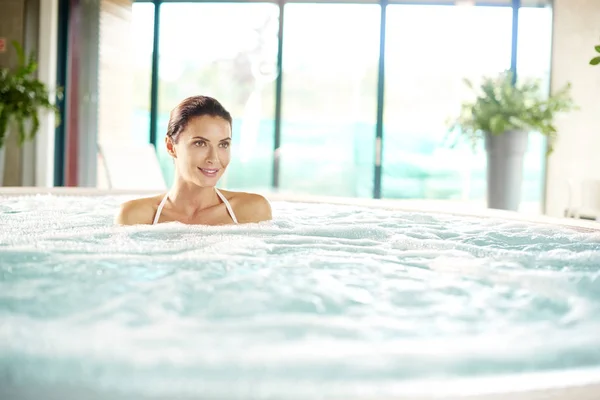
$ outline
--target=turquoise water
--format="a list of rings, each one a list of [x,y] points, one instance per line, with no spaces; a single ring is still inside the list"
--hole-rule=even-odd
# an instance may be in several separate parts
[[[600,369],[600,233],[546,225],[319,204],[273,203],[275,221],[255,225],[210,227],[164,224],[159,226],[116,227],[111,224],[117,206],[125,197],[60,197],[41,195],[29,197],[0,197],[0,398],[68,398],[111,398],[144,398],[151,395],[171,399],[192,397],[216,399],[249,398],[350,398],[401,395],[411,388],[424,395],[440,390],[434,385],[414,382],[470,380],[525,373],[558,372],[557,378],[540,380],[541,386],[557,384],[564,371]],[[463,390],[477,387],[467,382]]]

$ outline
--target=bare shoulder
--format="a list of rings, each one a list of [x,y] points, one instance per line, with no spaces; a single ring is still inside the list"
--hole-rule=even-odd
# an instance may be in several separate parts
[[[115,220],[116,224],[123,225],[151,224],[153,219],[156,207],[155,206],[160,200],[162,196],[151,196],[153,197],[148,197],[131,200],[121,204],[119,212],[117,215]]]
[[[272,210],[270,202],[263,196],[259,194],[242,192],[232,192],[223,190],[221,191],[231,203],[239,223],[252,223],[271,220],[272,218]]]

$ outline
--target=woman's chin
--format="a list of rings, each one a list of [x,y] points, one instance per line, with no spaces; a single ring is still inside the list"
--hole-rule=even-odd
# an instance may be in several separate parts
[[[214,187],[217,185],[217,181],[209,180],[205,179],[197,183],[197,185],[200,187]]]
[[[203,177],[205,176],[201,177],[197,180],[196,184],[201,187],[215,187],[217,184],[220,178],[220,176],[212,177]]]

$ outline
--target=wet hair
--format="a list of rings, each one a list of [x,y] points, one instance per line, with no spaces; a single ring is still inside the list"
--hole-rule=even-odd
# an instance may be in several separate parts
[[[232,124],[232,118],[229,112],[214,98],[206,96],[193,96],[185,99],[180,103],[171,111],[166,135],[171,138],[174,143],[178,143],[177,142],[181,133],[186,127],[190,120],[195,117],[206,116],[219,117]]]

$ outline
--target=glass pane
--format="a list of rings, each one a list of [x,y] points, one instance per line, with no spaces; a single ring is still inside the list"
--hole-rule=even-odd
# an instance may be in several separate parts
[[[98,76],[99,91],[98,112],[98,144],[96,184],[98,188],[139,188],[153,181],[144,169],[140,170],[132,169],[125,174],[120,171],[129,159],[132,149],[143,151],[152,151],[149,145],[152,59],[154,20],[154,5],[150,3],[139,3],[121,2],[101,7],[100,12],[99,54],[100,58]]]
[[[149,144],[150,123],[152,59],[154,28],[154,5],[150,3],[135,3],[132,5],[133,11],[132,27],[134,72],[133,79],[134,87],[133,98],[134,105],[132,123],[133,121],[133,130],[132,134],[136,144]]]
[[[206,95],[216,98],[229,110],[233,118],[232,161],[218,186],[233,189],[259,189],[271,187],[272,179],[274,125],[274,106],[278,37],[279,6],[269,3],[204,3],[198,4],[166,3],[161,6],[160,34],[158,147],[160,160],[168,185],[173,181],[173,161],[166,152],[164,142],[170,111],[184,98],[194,95]]]
[[[552,10],[550,7],[540,8],[531,8],[521,7],[519,11],[519,16],[517,68],[517,73],[520,78],[527,78],[540,79],[543,87],[549,90],[550,80],[551,51],[552,43]]]
[[[543,8],[541,7],[551,6],[553,0],[521,0],[521,6],[524,7],[536,7]]]
[[[552,8],[520,8],[519,14],[518,54],[517,61],[517,75],[519,79],[540,79],[542,87],[548,95],[550,87],[550,75],[552,35]],[[525,158],[522,193],[523,207],[529,207],[533,211],[541,211],[541,199],[543,198],[546,150],[546,141],[544,136],[536,132],[531,132],[529,138],[528,151]]]
[[[467,143],[463,143],[451,149],[446,136],[448,119],[458,113],[461,104],[472,92],[463,84],[463,78],[470,78],[476,85],[484,75],[494,74],[510,68],[512,10],[508,7],[430,6],[389,5],[387,14],[386,67],[382,189],[383,198],[400,198],[485,200],[486,174],[486,158],[481,145],[475,154]]]
[[[322,195],[371,197],[373,192],[373,171],[377,94],[377,77],[379,50],[380,6],[360,4],[286,4],[285,9],[283,68],[282,131],[280,153],[280,187],[282,191]]]

